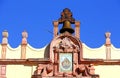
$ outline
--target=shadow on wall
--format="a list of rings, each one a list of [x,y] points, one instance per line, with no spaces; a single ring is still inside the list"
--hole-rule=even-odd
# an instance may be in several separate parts
[[[44,56],[44,58],[49,58],[50,46],[50,45],[49,43],[45,49]]]

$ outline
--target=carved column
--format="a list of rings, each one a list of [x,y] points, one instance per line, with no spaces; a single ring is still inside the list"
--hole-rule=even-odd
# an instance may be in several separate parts
[[[53,21],[54,29],[54,36],[55,38],[58,34],[58,21]]]
[[[6,30],[2,32],[3,39],[2,40],[2,50],[1,57],[2,59],[6,59],[6,50],[8,42],[8,38],[7,40],[8,36],[8,32]]]
[[[106,45],[106,60],[110,60],[111,58],[111,42],[110,37],[111,33],[110,32],[106,32],[105,34],[106,40],[105,47]]]
[[[53,69],[55,77],[58,73],[58,48],[56,47],[54,47],[54,68]]]
[[[8,36],[8,32],[6,30],[2,32],[3,39],[2,40],[2,48],[1,55],[1,59],[6,59],[6,54],[7,50],[8,38],[7,40]],[[6,65],[0,65],[0,78],[6,78]]]
[[[1,65],[1,74],[0,78],[6,78],[6,65]]]
[[[28,35],[26,31],[22,32],[22,38],[21,51],[21,59],[26,59],[26,52],[27,40]]]
[[[1,57],[2,59],[6,59],[6,52],[7,44],[2,44],[2,50]]]
[[[75,71],[78,66],[78,52],[75,50],[73,54],[73,74],[75,74]]]
[[[79,21],[75,21],[75,36],[80,39],[80,22]]]

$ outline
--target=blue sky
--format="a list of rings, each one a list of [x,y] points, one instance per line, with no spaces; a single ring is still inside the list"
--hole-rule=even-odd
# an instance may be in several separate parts
[[[80,40],[84,43],[88,45],[90,47],[94,48],[102,46],[105,42],[105,37],[104,35],[107,31],[111,32],[111,41],[114,46],[120,48],[120,4],[120,0],[0,0],[0,44],[2,40],[2,31],[6,30],[9,32],[9,36],[8,38],[10,46],[14,48],[21,44],[22,34],[21,36],[22,31],[26,30],[28,33],[28,43],[32,46],[36,48],[40,48],[43,47],[52,41],[53,35],[52,33],[49,32],[53,32],[53,27],[52,22],[60,17],[60,14],[64,8],[69,8],[72,12],[75,19],[80,21],[81,22],[80,35]],[[61,27],[60,25],[59,28]]]

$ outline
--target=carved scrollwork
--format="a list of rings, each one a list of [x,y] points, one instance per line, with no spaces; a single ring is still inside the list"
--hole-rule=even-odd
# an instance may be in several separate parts
[[[55,45],[54,48],[55,52],[78,52],[79,49],[78,46],[73,43],[69,38],[66,37],[62,39],[61,40],[58,45]]]
[[[40,75],[41,77],[48,76],[53,76],[53,65],[47,64],[49,65],[45,65],[39,64],[35,72],[34,71],[34,75]]]
[[[87,65],[82,64],[78,66],[75,71],[76,73],[76,77],[79,76],[83,77],[81,76],[83,76],[95,78],[100,78],[98,77],[100,76],[95,74],[95,69],[93,64]]]

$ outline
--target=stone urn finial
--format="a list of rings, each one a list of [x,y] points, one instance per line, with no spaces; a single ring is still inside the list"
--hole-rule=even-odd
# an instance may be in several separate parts
[[[28,33],[24,30],[22,33],[22,37],[25,38],[29,37],[28,36]]]
[[[8,43],[8,39],[6,38],[8,38],[8,34],[7,30],[4,30],[2,33],[3,39],[2,40],[2,44],[7,44]]]
[[[22,44],[27,44],[27,40],[28,34],[26,31],[23,31],[22,34]]]
[[[2,36],[7,38],[8,37],[8,33],[7,30],[5,30],[2,32]]]
[[[106,44],[106,46],[111,45],[111,40],[110,39],[111,33],[110,32],[106,32],[105,34],[106,40],[105,46]]]
[[[105,35],[106,38],[110,38],[111,34],[110,32],[106,32]]]

